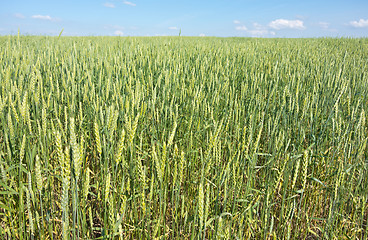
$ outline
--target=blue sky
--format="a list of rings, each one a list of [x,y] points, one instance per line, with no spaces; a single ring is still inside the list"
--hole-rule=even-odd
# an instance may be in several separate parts
[[[17,34],[19,28],[21,34],[42,35],[58,35],[60,31],[64,29],[63,35],[74,35],[78,36],[91,35],[151,36],[178,35],[180,30],[183,36],[211,36],[228,37],[232,36],[247,37],[368,37],[368,0],[255,0],[188,0],[184,1],[152,0],[49,0],[0,0],[0,35]]]

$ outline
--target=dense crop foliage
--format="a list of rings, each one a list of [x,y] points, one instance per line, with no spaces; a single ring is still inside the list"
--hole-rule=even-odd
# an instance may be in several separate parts
[[[368,39],[236,39],[197,38],[44,37],[5,36],[0,39],[0,238],[68,239],[115,238],[174,239],[243,238],[276,239],[329,238],[366,239],[368,227],[368,155],[367,151],[368,75]]]

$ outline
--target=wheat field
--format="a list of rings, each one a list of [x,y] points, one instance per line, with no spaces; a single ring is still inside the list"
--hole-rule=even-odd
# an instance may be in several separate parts
[[[367,150],[368,74],[368,39],[276,39],[165,37],[75,37],[21,36],[0,36],[0,239],[368,239],[368,154]]]

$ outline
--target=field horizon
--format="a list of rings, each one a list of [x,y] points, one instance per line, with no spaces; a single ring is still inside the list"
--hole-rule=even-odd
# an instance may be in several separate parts
[[[307,37],[281,37],[283,36],[275,37],[274,36],[268,37],[263,37],[241,36],[215,36],[207,35],[203,36],[191,35],[121,35],[123,36],[115,35],[64,35],[62,30],[60,36],[56,34],[51,35],[45,34],[35,34],[19,33],[15,32],[11,34],[0,34],[0,37],[17,37],[18,35],[21,37],[34,37],[67,38],[71,37],[72,38],[91,38],[95,37],[96,38],[100,37],[123,38],[196,38],[201,39],[206,38],[233,39],[238,39],[342,39],[340,40],[347,39],[367,39],[367,36],[362,36],[358,37],[354,36],[331,36],[325,35],[327,36]]]

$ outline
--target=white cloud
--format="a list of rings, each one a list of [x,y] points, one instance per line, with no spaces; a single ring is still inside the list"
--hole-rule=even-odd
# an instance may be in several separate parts
[[[273,29],[277,30],[289,28],[290,29],[298,29],[300,30],[305,29],[304,22],[300,20],[290,20],[282,19],[278,19],[269,23],[269,27],[270,27]]]
[[[349,24],[354,27],[359,28],[368,27],[368,18],[367,20],[361,19],[358,21],[351,21]]]
[[[204,37],[207,36],[203,33],[199,34],[200,37]]]
[[[269,33],[268,30],[264,30],[256,29],[254,30],[249,30],[248,33],[253,37],[260,37],[265,36]]]
[[[178,27],[174,26],[170,27],[167,28],[170,30],[178,30]]]
[[[118,36],[121,36],[125,34],[120,30],[116,30],[115,32],[114,30],[114,34]]]
[[[253,23],[254,28],[259,29],[264,29],[264,26],[256,22]]]
[[[110,8],[115,8],[115,5],[112,3],[107,2],[103,4],[105,5],[103,6]]]
[[[249,29],[244,25],[237,25],[235,28],[236,30],[245,32],[245,33],[251,37],[264,37],[275,36],[277,32],[271,31],[269,26],[265,26],[256,22],[255,21],[252,25],[251,29]]]
[[[135,7],[136,5],[137,4],[127,1],[123,1],[124,4]]]
[[[233,23],[236,24],[240,24],[242,23],[238,20],[234,20]]]
[[[26,17],[24,15],[20,13],[18,13],[14,14],[15,17],[20,19],[24,19]]]
[[[328,29],[330,25],[330,23],[326,22],[320,22],[318,23],[321,28],[324,29]]]
[[[247,31],[250,35],[252,37],[266,37],[270,35],[272,35],[273,36],[277,34],[273,31],[269,31],[269,27],[263,25],[256,22],[254,22],[253,25],[254,29],[249,30]]]
[[[241,26],[236,26],[235,29],[239,31],[247,31],[247,27],[244,25],[239,25]]]
[[[54,19],[52,18],[48,15],[33,15],[32,18],[37,19],[43,20],[47,20],[51,21]]]

